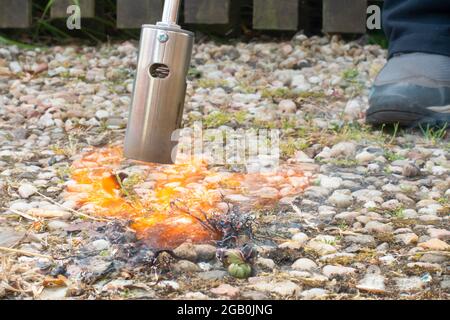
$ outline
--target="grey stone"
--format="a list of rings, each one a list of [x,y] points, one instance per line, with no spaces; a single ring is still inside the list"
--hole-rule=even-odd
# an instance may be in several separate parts
[[[347,236],[344,238],[345,242],[361,244],[361,245],[370,246],[375,246],[376,242],[374,237],[370,235],[366,235],[360,234],[358,235],[351,235]]]
[[[63,221],[57,220],[51,220],[47,225],[48,229],[53,231],[64,230],[68,228],[69,226],[69,224]]]
[[[342,189],[344,190],[338,190],[334,191],[332,195],[328,199],[329,202],[339,208],[346,208],[352,205],[353,201],[353,198],[351,194],[351,191],[346,189]]]
[[[109,241],[108,241],[104,239],[101,239],[93,241],[91,245],[92,245],[94,249],[100,251],[109,249],[110,245]]]
[[[23,198],[29,198],[29,197],[37,192],[37,188],[33,186],[34,185],[27,183],[25,183],[20,185],[18,191],[19,195]]]
[[[409,278],[394,278],[395,283],[396,281],[396,286],[399,291],[409,292],[422,290],[424,286],[424,284],[420,278],[421,277],[411,277]]]
[[[220,280],[227,276],[228,274],[228,272],[227,271],[219,270],[214,270],[210,271],[198,272],[198,277],[204,280]]]
[[[356,270],[356,269],[350,267],[340,266],[328,265],[324,267],[323,266],[322,272],[324,275],[330,278],[337,275],[350,275],[355,274]]]
[[[376,274],[366,274],[364,278],[360,280],[356,287],[361,290],[370,292],[375,293],[383,293],[386,291],[385,286],[385,279],[382,275]]]
[[[196,262],[198,257],[198,254],[195,247],[192,243],[188,242],[185,242],[178,247],[174,249],[174,254],[181,259],[190,260],[188,261]]]
[[[302,298],[307,300],[316,299],[324,297],[328,295],[329,291],[321,288],[311,288],[313,289],[306,290],[301,292],[300,295]]]
[[[187,273],[191,273],[195,272],[200,271],[200,268],[194,263],[190,261],[186,260],[181,260],[176,263],[172,267],[175,272],[182,273],[186,272]]]
[[[216,255],[217,248],[215,246],[206,244],[199,244],[194,246],[194,248],[197,254],[197,259],[200,261],[209,261],[214,259]]]
[[[292,265],[291,268],[295,270],[306,271],[310,271],[315,269],[318,267],[316,263],[310,259],[306,258],[299,258],[301,259],[297,259]]]
[[[8,227],[0,227],[0,247],[10,247],[14,245],[20,241],[25,235],[25,232],[21,231],[16,231],[15,229]]]
[[[376,221],[369,221],[365,226],[365,230],[370,233],[391,233],[393,230],[393,228],[389,225]]]

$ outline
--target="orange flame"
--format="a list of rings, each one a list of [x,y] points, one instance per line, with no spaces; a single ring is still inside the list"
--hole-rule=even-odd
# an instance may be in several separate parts
[[[281,197],[300,193],[309,182],[310,174],[305,174],[299,169],[295,170],[291,169],[272,174],[245,174],[221,172],[209,170],[204,162],[170,165],[138,164],[139,173],[143,181],[133,186],[133,197],[128,194],[116,175],[125,161],[120,148],[113,147],[93,151],[86,154],[72,164],[72,181],[68,182],[66,198],[76,200],[82,209],[99,216],[115,217],[131,220],[131,227],[136,231],[139,238],[144,239],[152,246],[158,248],[172,248],[188,240],[195,242],[205,242],[218,239],[220,235],[210,231],[197,218],[204,219],[204,215],[209,216],[228,210],[228,205],[222,201],[224,196],[241,195],[239,200],[243,202],[273,202]],[[277,193],[269,197],[256,191],[264,187]],[[293,187],[292,178],[297,179]]]

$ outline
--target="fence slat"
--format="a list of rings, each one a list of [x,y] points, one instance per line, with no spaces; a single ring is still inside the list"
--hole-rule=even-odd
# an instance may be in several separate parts
[[[184,7],[184,22],[188,24],[226,24],[230,23],[230,14],[231,0],[185,0]]]
[[[253,28],[261,30],[297,30],[298,24],[299,0],[253,0]]]
[[[326,33],[366,33],[366,20],[367,0],[323,0],[323,31]]]
[[[117,27],[122,29],[131,28],[140,28],[144,24],[154,24],[161,20],[162,15],[163,1],[159,0],[117,0]]]
[[[74,0],[54,0],[50,12],[50,16],[53,18],[68,18],[67,8],[75,3]],[[95,0],[78,0],[80,5],[81,15],[82,18],[91,18],[95,17]]]
[[[32,11],[31,0],[0,0],[0,28],[27,28],[31,26],[32,22]]]

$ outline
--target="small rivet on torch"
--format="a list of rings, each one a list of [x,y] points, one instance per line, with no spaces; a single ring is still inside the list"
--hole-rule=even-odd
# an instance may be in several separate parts
[[[163,33],[158,36],[158,40],[162,43],[164,43],[168,41],[169,40],[169,36],[165,33]]]

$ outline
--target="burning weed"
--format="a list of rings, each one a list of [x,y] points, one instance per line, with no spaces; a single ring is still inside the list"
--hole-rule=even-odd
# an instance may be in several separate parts
[[[222,262],[227,269],[230,275],[236,278],[244,279],[249,277],[252,273],[252,266],[257,255],[257,252],[251,242],[253,239],[253,225],[255,217],[247,213],[240,212],[239,207],[231,205],[227,202],[227,211],[224,213],[215,214],[209,217],[206,213],[202,212],[203,217],[198,217],[191,213],[185,208],[181,209],[177,207],[188,215],[195,217],[206,229],[214,233],[221,235],[221,239],[216,241],[218,247],[216,255],[217,259]]]
[[[137,238],[144,241],[148,247],[158,249],[172,249],[187,241],[198,243],[216,241],[219,248],[236,248],[252,240],[252,225],[255,218],[245,212],[256,205],[273,204],[282,197],[298,195],[308,185],[311,174],[304,172],[302,167],[289,166],[273,173],[251,174],[233,173],[211,169],[203,162],[198,162],[170,165],[142,164],[130,163],[123,159],[121,149],[115,147],[88,152],[73,163],[71,173],[72,180],[68,183],[66,199],[75,201],[81,206],[80,210],[92,214],[132,221],[129,227],[136,231]]]

